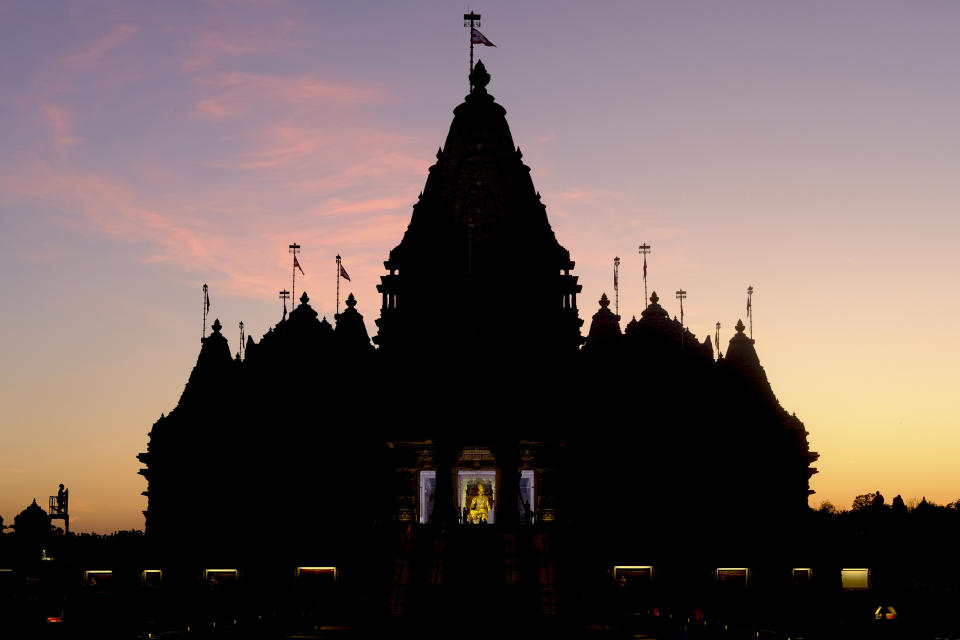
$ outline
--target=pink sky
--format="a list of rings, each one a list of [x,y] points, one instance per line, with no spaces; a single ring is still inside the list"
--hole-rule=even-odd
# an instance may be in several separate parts
[[[302,244],[303,287],[322,315],[334,314],[334,255],[341,253],[372,336],[379,303],[375,288],[388,250],[398,243],[456,106],[466,93],[466,34],[458,10],[440,3],[223,2],[12,2],[0,6],[0,341],[0,513],[8,522],[35,497],[43,503],[62,481],[70,487],[77,531],[142,528],[145,481],[136,473],[153,419],[174,407],[199,350],[201,284],[210,284],[213,309],[235,349],[240,319],[256,339],[281,315],[277,291],[290,285],[288,243]],[[867,490],[946,502],[960,498],[960,450],[956,329],[960,190],[960,81],[958,77],[960,6],[946,2],[774,3],[756,2],[489,3],[481,8],[484,34],[498,46],[478,51],[493,76],[490,90],[503,106],[560,242],[570,249],[584,287],[580,314],[588,320],[602,291],[612,295],[612,258],[622,257],[620,307],[626,319],[643,309],[639,243],[651,243],[650,282],[675,313],[672,291],[686,289],[685,318],[701,338],[719,321],[724,344],[744,310],[746,285],[753,285],[756,347],[782,405],[804,420],[820,459],[811,504],[829,499],[841,506]]]

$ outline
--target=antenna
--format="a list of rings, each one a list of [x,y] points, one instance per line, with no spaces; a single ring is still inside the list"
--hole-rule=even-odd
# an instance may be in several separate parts
[[[290,292],[286,290],[281,290],[279,293],[279,298],[283,300],[283,319],[285,319],[287,315],[286,301],[290,296]]]
[[[240,320],[239,324],[240,334],[240,344],[239,353],[242,359],[243,355],[244,343],[244,322]]]
[[[753,339],[752,330],[752,295],[754,290],[752,286],[748,286],[747,292],[748,296],[747,307],[747,314],[749,323],[750,335],[751,340]]]
[[[720,349],[720,333],[721,323],[718,321],[715,326],[716,326],[716,339],[715,337],[716,342],[718,358],[722,356]]]
[[[644,262],[643,265],[644,297],[644,304],[646,308],[648,302],[647,291],[647,264],[646,257],[651,251],[651,246],[645,243],[644,243],[639,246],[639,252],[643,257]]]

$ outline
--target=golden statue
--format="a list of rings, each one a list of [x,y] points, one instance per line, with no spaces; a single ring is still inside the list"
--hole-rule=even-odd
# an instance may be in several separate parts
[[[488,513],[492,508],[491,499],[486,493],[485,487],[482,483],[477,485],[477,495],[472,498],[469,506],[468,521],[475,523],[487,523],[488,519]]]

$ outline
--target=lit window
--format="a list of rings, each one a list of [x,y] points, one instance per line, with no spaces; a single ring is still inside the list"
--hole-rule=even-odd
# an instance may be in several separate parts
[[[519,486],[520,502],[519,507],[522,522],[527,522],[527,517],[531,522],[536,511],[535,491],[534,482],[534,470],[521,470],[521,475],[519,481]]]
[[[869,569],[863,568],[845,568],[841,570],[841,577],[842,587],[844,591],[869,590]]]
[[[84,584],[88,587],[95,589],[103,589],[107,587],[111,584],[113,576],[112,570],[88,570],[84,572]]]
[[[434,507],[436,486],[436,471],[432,470],[420,470],[419,509],[419,522],[422,524],[427,524],[432,516]]]
[[[298,588],[313,589],[319,589],[333,587],[336,583],[337,575],[337,571],[336,567],[326,566],[304,566],[296,568],[296,583]]]
[[[239,571],[236,569],[205,569],[203,575],[205,583],[212,587],[218,587],[223,585],[234,584],[239,581]]]
[[[160,586],[162,579],[162,570],[156,569],[152,570],[148,569],[141,572],[141,583],[145,585],[145,586],[156,587]]]
[[[718,568],[716,571],[716,577],[717,583],[723,587],[741,590],[747,588],[749,577],[749,568]]]
[[[619,565],[614,567],[614,579],[616,583],[622,586],[643,586],[653,584],[653,566],[645,565]]]

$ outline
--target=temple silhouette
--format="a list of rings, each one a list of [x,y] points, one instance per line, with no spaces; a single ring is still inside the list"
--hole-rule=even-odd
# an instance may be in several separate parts
[[[780,406],[742,322],[721,357],[708,337],[701,341],[664,308],[655,292],[637,316],[624,324],[602,296],[584,335],[575,262],[556,237],[501,107],[487,91],[490,77],[481,61],[470,75],[472,91],[458,107],[403,237],[384,260],[377,334],[369,337],[360,311],[374,292],[352,292],[332,324],[312,309],[309,296],[257,341],[248,336],[242,361],[214,322],[177,406],[153,424],[146,452],[139,454],[147,487],[146,532],[165,568],[228,566],[269,573],[270,567],[335,567],[341,606],[359,615],[455,625],[468,603],[482,601],[486,621],[537,620],[592,607],[614,567],[637,567],[630,580],[654,566],[690,576],[718,566],[801,566],[813,462],[803,423]]]

